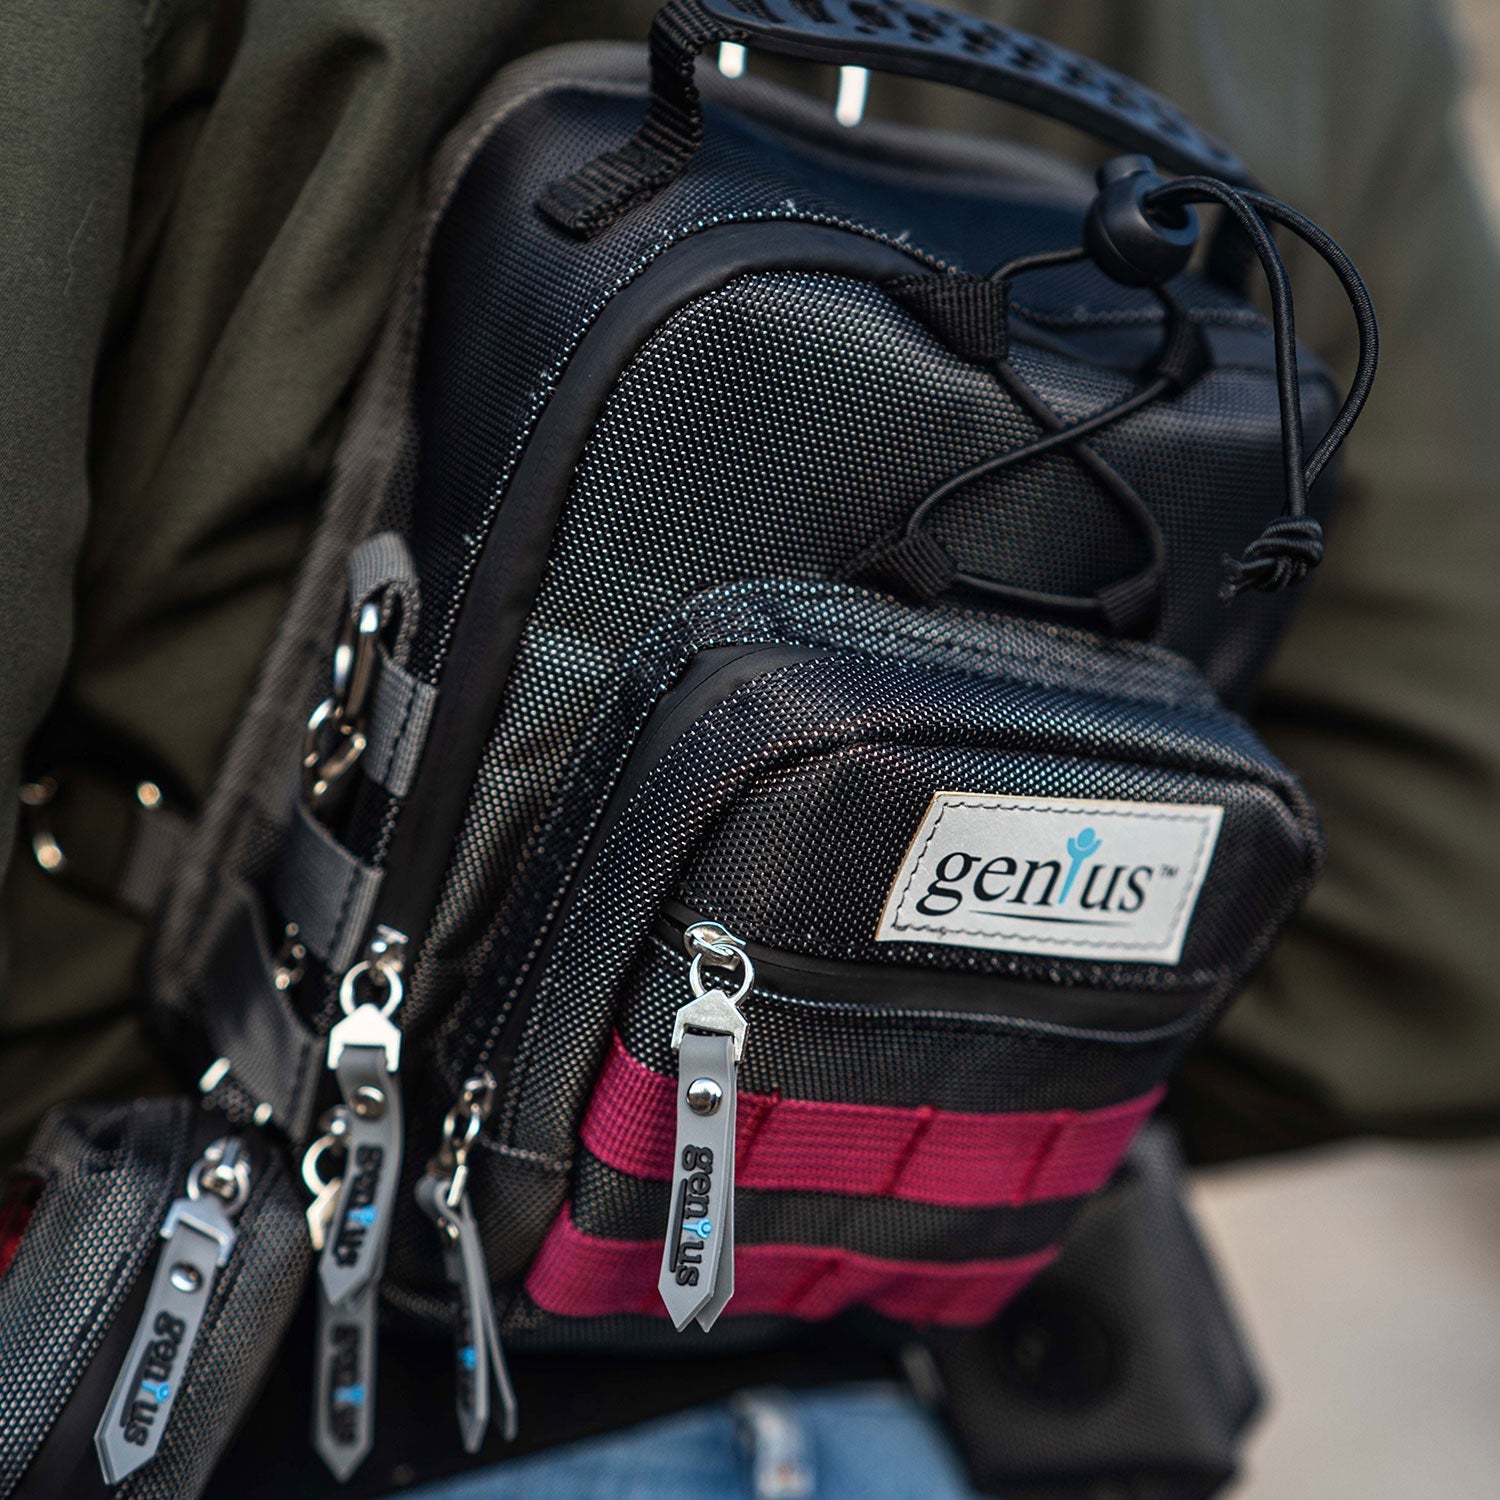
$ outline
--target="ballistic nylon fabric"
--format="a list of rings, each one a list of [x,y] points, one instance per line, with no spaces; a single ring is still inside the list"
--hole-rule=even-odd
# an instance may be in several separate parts
[[[0,1353],[7,1375],[0,1387],[0,1492],[9,1493],[22,1477],[136,1281],[156,1255],[158,1225],[169,1201],[180,1192],[188,1165],[190,1108],[185,1101],[52,1112],[39,1131],[24,1166],[45,1181],[41,1197],[13,1262],[0,1283]]]

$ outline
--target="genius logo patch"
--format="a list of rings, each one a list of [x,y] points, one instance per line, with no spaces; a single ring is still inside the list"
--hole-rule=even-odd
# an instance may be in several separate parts
[[[926,942],[1029,954],[1178,964],[1187,929],[1214,851],[1222,819],[1221,807],[941,792],[933,798],[891,888],[876,940]]]

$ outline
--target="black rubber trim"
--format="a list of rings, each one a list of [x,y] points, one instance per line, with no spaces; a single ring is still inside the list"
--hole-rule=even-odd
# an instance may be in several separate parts
[[[374,920],[406,934],[416,952],[431,919],[517,648],[538,594],[555,530],[572,484],[575,463],[622,371],[649,337],[679,308],[745,274],[761,271],[822,271],[879,280],[925,267],[924,261],[879,241],[830,226],[777,222],[715,226],[692,235],[665,252],[610,301],[577,348],[533,432],[497,513],[470,582],[442,674],[438,705],[429,734],[429,748],[394,831]]]
[[[732,42],[811,61],[861,67],[948,84],[994,97],[1088,132],[1118,148],[1148,152],[1174,168],[1249,183],[1249,171],[1228,148],[1198,128],[1166,99],[1099,64],[1025,33],[906,0],[668,0],[652,22],[649,40],[651,95],[645,119],[630,140],[597,156],[543,192],[537,206],[559,228],[584,238],[599,232],[681,175],[705,137],[702,104],[694,76],[698,55],[713,42]]]

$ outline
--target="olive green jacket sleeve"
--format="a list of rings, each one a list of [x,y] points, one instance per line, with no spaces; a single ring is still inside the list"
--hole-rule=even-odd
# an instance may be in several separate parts
[[[300,5],[14,0],[0,18],[0,56],[28,59],[19,93],[0,91],[6,200],[26,205],[0,228],[11,399],[0,413],[0,751],[6,783],[59,680],[75,596],[77,641],[51,722],[119,740],[193,795],[203,792],[295,566],[337,439],[349,388],[375,331],[412,213],[422,159],[480,80],[502,59],[554,39],[643,35],[652,6],[639,0],[445,0],[303,0]],[[1370,1128],[1409,1132],[1487,1125],[1500,1117],[1500,669],[1497,665],[1500,427],[1489,412],[1500,374],[1500,306],[1494,236],[1451,118],[1458,88],[1450,43],[1429,0],[1145,0],[976,5],[1145,78],[1237,145],[1270,187],[1322,221],[1364,269],[1381,314],[1384,348],[1378,389],[1348,451],[1346,500],[1324,564],[1256,707],[1261,730],[1307,781],[1328,822],[1330,866],[1303,917],[1193,1069],[1177,1105],[1200,1154],[1221,1154]],[[0,1138],[13,1140],[55,1099],[149,1086],[153,1069],[135,1006],[141,925],[48,879],[21,858],[7,887],[12,976],[0,1004]],[[1001,130],[1077,150],[1062,132],[956,91],[876,80],[872,109],[967,129]],[[1302,335],[1347,368],[1353,332],[1330,278],[1294,261]]]

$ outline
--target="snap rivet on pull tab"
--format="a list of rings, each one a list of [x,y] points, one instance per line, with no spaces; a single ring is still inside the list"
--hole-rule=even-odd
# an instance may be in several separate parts
[[[456,1408],[462,1441],[468,1453],[478,1451],[491,1419],[507,1441],[515,1440],[518,1424],[518,1405],[502,1346],[480,1238],[467,1195],[468,1155],[491,1108],[496,1088],[494,1077],[483,1070],[466,1081],[461,1096],[444,1120],[442,1145],[415,1188],[418,1205],[439,1231],[445,1272],[454,1306],[454,1332]],[[492,1406],[491,1390],[498,1398],[498,1408]]]
[[[380,926],[362,958],[344,976],[338,996],[344,1015],[328,1034],[328,1067],[337,1077],[344,1104],[330,1120],[329,1131],[311,1146],[303,1161],[304,1178],[315,1197],[308,1214],[310,1236],[319,1254],[313,1445],[338,1480],[347,1480],[373,1447],[379,1291],[402,1160],[403,1112],[398,1078],[402,1036],[393,1019],[405,996],[401,976],[406,940],[402,934]],[[343,1145],[344,1164],[341,1176],[331,1182],[322,1175],[321,1156],[333,1144]],[[371,998],[357,998],[364,987]]]
[[[225,1137],[212,1143],[188,1173],[185,1195],[171,1204],[160,1232],[163,1244],[148,1296],[130,1347],[94,1436],[105,1483],[117,1484],[156,1455],[218,1275],[230,1256],[236,1240],[235,1220],[250,1195],[250,1165],[238,1137]]]
[[[671,1043],[679,1058],[676,1143],[668,1225],[658,1289],[679,1332],[695,1320],[707,1332],[734,1292],[734,1156],[737,1095],[737,1065],[743,1054],[747,1022],[737,1006],[754,984],[754,969],[741,941],[715,923],[700,923],[686,929],[684,943],[693,960],[689,976],[692,998],[676,1012]],[[739,970],[739,983],[732,992],[708,986],[703,973],[707,964]]]

